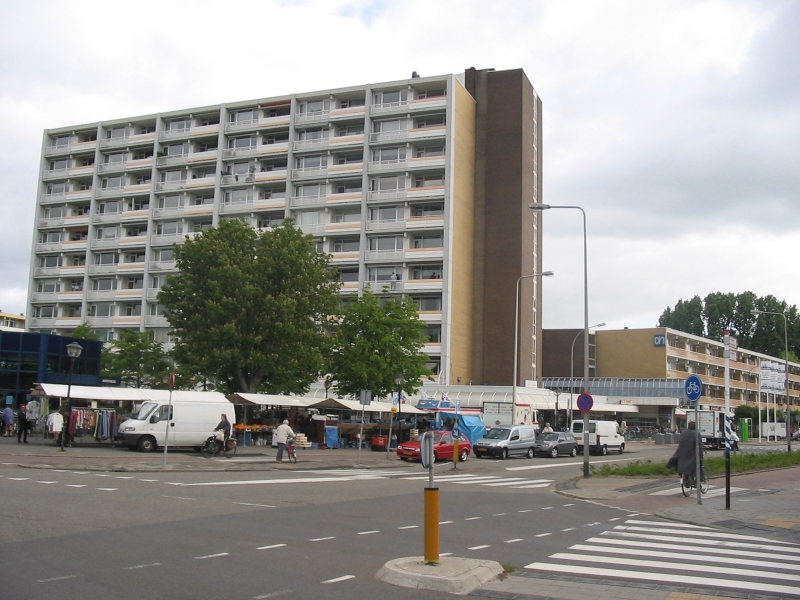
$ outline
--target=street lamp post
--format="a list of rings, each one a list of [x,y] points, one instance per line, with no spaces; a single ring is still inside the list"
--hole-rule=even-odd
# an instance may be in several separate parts
[[[575,343],[581,334],[585,334],[584,329],[578,332],[573,340],[571,347],[570,381],[570,395],[569,418],[569,429],[571,430],[572,421],[573,401],[574,388],[573,384],[574,372],[574,349]],[[600,323],[589,327],[589,329],[594,329],[606,326],[606,323]]]
[[[65,453],[66,440],[68,435],[72,409],[71,404],[71,388],[73,376],[75,359],[79,357],[83,349],[77,342],[72,342],[66,346],[67,351],[70,361],[67,396],[67,412],[65,422],[62,429],[60,451]]]
[[[787,444],[787,451],[791,453],[791,407],[790,398],[789,375],[788,344],[788,321],[785,313],[770,312],[757,309],[753,309],[751,312],[755,317],[763,314],[778,315],[783,317],[784,321],[785,345],[785,380],[786,402],[786,424],[787,430],[786,434]],[[776,421],[776,440],[777,438],[777,419]]]
[[[533,203],[528,206],[533,210],[564,209],[575,209],[581,211],[583,219],[584,275],[584,389],[585,394],[589,394],[589,327],[588,304],[588,254],[587,247],[586,214],[583,208],[578,206],[573,206],[559,205],[555,206],[541,203]],[[583,469],[583,474],[585,478],[589,478],[589,411],[585,411],[583,415],[584,430],[583,437],[584,442]]]
[[[515,311],[514,342],[513,374],[512,393],[511,425],[515,425],[516,403],[516,389],[518,382],[518,355],[519,333],[519,314],[520,292],[520,284],[523,279],[528,279],[538,277],[553,277],[553,271],[547,271],[539,274],[524,275],[519,277],[516,282]]]

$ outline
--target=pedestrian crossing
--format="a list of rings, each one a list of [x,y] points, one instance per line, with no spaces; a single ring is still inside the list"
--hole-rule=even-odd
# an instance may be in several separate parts
[[[663,496],[678,495],[683,493],[682,488],[679,486],[676,487],[649,493],[650,496]],[[720,487],[711,485],[708,492],[702,495],[703,498],[712,498],[722,496],[726,494],[725,487]],[[750,490],[747,488],[735,487],[731,486],[730,490],[732,494],[740,492],[746,492]],[[696,489],[692,491],[692,495],[696,495]]]
[[[521,477],[505,477],[498,475],[488,475],[484,476],[466,473],[461,474],[435,475],[435,483],[451,483],[455,485],[480,485],[486,487],[509,487],[513,489],[533,489],[549,487],[555,481],[548,479],[529,479]],[[329,476],[334,475],[361,480],[365,479],[396,478],[411,481],[421,481],[428,480],[428,474],[420,474],[420,470],[410,471],[384,470],[336,469],[332,470],[314,470],[302,471],[306,473],[323,474]]]
[[[623,579],[681,586],[732,589],[740,591],[800,598],[800,545],[760,537],[738,534],[695,525],[631,519],[569,548],[568,551],[551,554],[547,561],[530,563],[524,567],[529,570],[567,575]]]

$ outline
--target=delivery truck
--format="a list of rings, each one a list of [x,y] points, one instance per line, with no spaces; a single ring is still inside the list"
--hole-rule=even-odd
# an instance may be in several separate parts
[[[704,446],[713,449],[721,450],[725,448],[725,411],[703,410],[696,411],[692,410],[687,410],[687,423],[695,422],[695,415],[697,411],[698,424],[697,428],[703,441]],[[733,413],[730,418],[733,419]]]

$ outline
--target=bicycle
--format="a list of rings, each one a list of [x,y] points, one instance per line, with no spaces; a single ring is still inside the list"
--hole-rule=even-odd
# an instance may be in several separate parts
[[[685,474],[681,476],[681,486],[682,492],[685,497],[689,497],[692,493],[693,489],[697,487],[696,477],[694,474],[691,476]],[[700,490],[702,494],[708,493],[709,487],[709,480],[701,464],[701,471]]]
[[[223,450],[223,455],[229,458],[236,455],[237,443],[235,437],[230,437],[225,444],[224,450],[222,449],[223,441],[217,439],[216,435],[212,435],[206,440],[201,448],[201,452],[205,457],[210,458],[221,453],[219,452]]]
[[[286,443],[286,447],[287,457],[290,463],[291,462],[297,463],[297,454],[295,446],[294,447],[295,439],[293,438],[289,438]]]

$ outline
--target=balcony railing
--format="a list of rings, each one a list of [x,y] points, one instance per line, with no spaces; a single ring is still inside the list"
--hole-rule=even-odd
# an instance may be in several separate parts
[[[404,230],[406,225],[405,219],[395,219],[393,220],[370,220],[366,222],[366,231],[372,231],[399,230]]]
[[[383,190],[369,191],[367,198],[368,202],[374,202],[389,201],[405,199],[407,195],[407,189],[395,189],[393,190]]]
[[[48,156],[57,154],[78,152],[84,150],[91,150],[95,148],[97,141],[93,139],[92,141],[82,142],[72,141],[66,144],[46,146],[45,155]]]
[[[127,164],[127,160],[128,159],[116,162],[103,163],[98,166],[98,172],[105,173],[115,171],[121,171],[125,169]]]
[[[397,131],[377,132],[370,133],[370,142],[375,143],[375,142],[398,141],[406,140],[409,136],[409,129],[402,129]]]
[[[405,288],[405,282],[402,280],[385,280],[383,281],[365,281],[363,286],[365,290],[369,290],[375,293],[388,292],[402,292]]]
[[[408,159],[392,159],[394,160],[373,161],[369,163],[369,172],[398,171],[398,170],[405,171],[408,167]]]
[[[309,196],[293,196],[290,200],[290,207],[311,206],[325,205],[326,203],[327,196],[323,194],[319,195]]]
[[[367,251],[365,259],[368,261],[396,261],[403,260],[405,253],[403,249],[396,249],[394,250],[373,250]]]
[[[306,113],[302,113],[295,115],[295,123],[307,123],[311,122],[324,121],[329,118],[331,113],[330,110],[321,111]]]
[[[152,271],[164,272],[165,271],[172,271],[177,270],[176,261],[153,261],[149,262],[149,270]]]
[[[328,166],[313,167],[297,168],[292,170],[292,179],[322,178],[326,176],[328,172]]]
[[[409,103],[407,100],[403,101],[393,102],[389,103],[373,104],[371,108],[371,113],[375,114],[391,112],[395,112],[399,110],[404,110],[408,107]]]
[[[328,147],[330,143],[330,137],[322,137],[324,138],[301,140],[295,141],[293,147],[295,151],[305,150],[320,149]]]
[[[161,131],[159,135],[160,139],[166,140],[189,136],[196,137],[206,135],[218,134],[219,130],[219,124],[212,124],[214,125],[195,126],[191,126],[179,129],[165,131]]]

